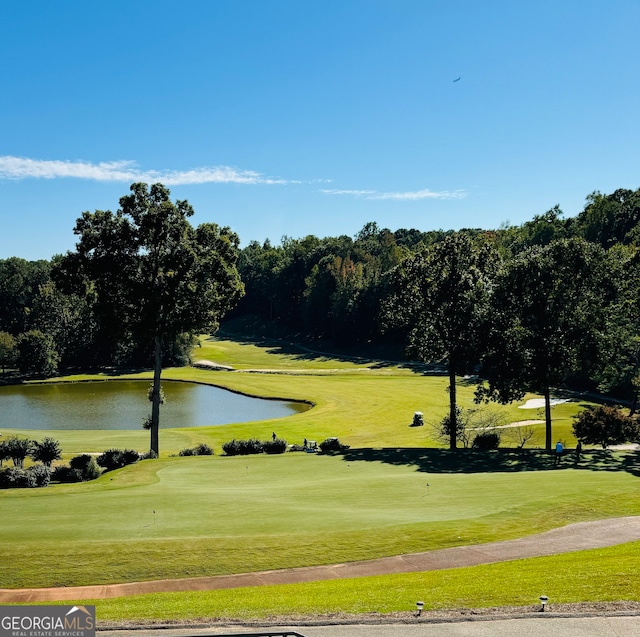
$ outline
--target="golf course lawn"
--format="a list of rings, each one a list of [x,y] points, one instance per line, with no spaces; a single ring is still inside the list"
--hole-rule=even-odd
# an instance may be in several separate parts
[[[509,428],[503,429],[503,449],[495,452],[447,451],[428,424],[440,421],[449,407],[445,377],[424,375],[392,364],[344,360],[223,339],[206,339],[194,356],[245,371],[229,372],[190,368],[164,370],[163,378],[209,383],[251,395],[308,401],[312,410],[271,421],[160,431],[161,457],[104,474],[94,482],[0,491],[0,542],[3,548],[2,588],[68,586],[224,574],[349,561],[520,537],[578,521],[639,514],[638,481],[640,460],[636,451],[587,450],[578,466],[569,457],[556,469],[550,456],[538,449],[544,439],[544,425],[532,424],[535,435],[520,452]],[[435,586],[449,576],[439,572],[419,577],[404,575],[383,583],[379,578],[307,585],[323,598],[318,607],[299,602],[311,593],[295,587],[278,587],[279,593],[245,591],[231,603],[232,592],[199,593],[215,616],[247,616],[247,602],[236,601],[249,595],[253,617],[277,613],[362,612],[355,599],[375,599],[377,590],[402,590],[394,604],[404,604],[405,593],[414,597],[427,578]],[[565,589],[572,601],[608,599],[605,581],[638,566],[621,546],[596,553],[587,552],[526,561],[532,581],[550,568],[547,560],[564,560],[564,570],[583,568],[586,558],[599,562],[603,583]],[[343,455],[294,454],[223,457],[221,444],[233,438],[268,438],[273,431],[293,444],[335,436],[350,447]],[[97,453],[113,447],[147,450],[149,433],[145,431],[92,431],[88,414],[88,430],[27,432],[36,439],[49,435],[59,440],[66,460],[80,453]],[[189,592],[168,598],[155,595],[100,603],[108,618],[200,616]],[[570,400],[553,407],[554,435],[572,447],[571,420],[585,403]],[[437,604],[472,605],[475,577],[450,583],[451,591],[441,595]],[[539,409],[524,410],[517,405],[482,407],[496,412],[504,423],[540,419]],[[204,442],[214,447],[215,456],[176,457],[179,450]],[[487,577],[515,578],[507,565],[492,565],[475,572]],[[460,381],[458,403],[473,409],[473,385]],[[496,587],[489,604],[514,603],[510,587]],[[618,599],[634,598],[632,577],[617,587]],[[425,413],[425,427],[409,427],[414,410]],[[90,376],[73,376],[64,381],[91,380]],[[126,378],[150,378],[146,371]],[[26,432],[6,430],[2,436]]]

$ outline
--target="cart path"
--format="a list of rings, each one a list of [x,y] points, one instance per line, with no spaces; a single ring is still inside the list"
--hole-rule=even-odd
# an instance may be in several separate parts
[[[517,539],[476,545],[463,546],[369,560],[330,565],[305,567],[239,574],[194,578],[162,580],[116,584],[67,587],[20,589],[0,589],[0,603],[17,603],[101,599],[162,592],[197,591],[308,582],[389,574],[420,572],[485,564],[531,557],[538,557],[610,546],[640,540],[640,515],[572,524],[539,534]]]

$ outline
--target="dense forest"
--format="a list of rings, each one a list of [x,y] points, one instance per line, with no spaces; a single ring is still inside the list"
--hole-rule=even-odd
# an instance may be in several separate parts
[[[241,249],[236,246],[236,264],[245,292],[226,318],[274,326],[297,337],[329,343],[336,348],[391,344],[399,345],[409,359],[440,364],[452,374],[479,372],[486,382],[480,389],[481,397],[507,401],[524,388],[542,392],[564,384],[607,393],[635,405],[640,365],[640,190],[617,190],[611,194],[591,193],[581,213],[567,218],[558,207],[517,226],[456,231],[383,228],[368,222],[356,236],[283,238],[280,244],[252,242]],[[74,368],[150,366],[154,356],[149,343],[133,330],[123,337],[97,303],[97,295],[89,284],[76,281],[68,270],[69,255],[56,255],[51,260],[29,261],[16,257],[0,260],[0,367],[35,376],[49,376]],[[195,334],[176,333],[164,343],[164,365],[187,364]],[[113,287],[118,285],[118,264],[114,263]]]

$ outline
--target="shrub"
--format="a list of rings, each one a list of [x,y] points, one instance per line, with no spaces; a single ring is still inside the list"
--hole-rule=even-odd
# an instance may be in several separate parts
[[[498,432],[484,431],[477,434],[474,439],[472,444],[472,448],[482,450],[489,450],[498,449],[500,442],[500,435]]]
[[[597,405],[588,407],[577,415],[573,424],[573,430],[575,437],[583,444],[600,444],[604,450],[611,444],[620,444],[638,439],[638,425],[628,416],[618,409],[610,406]]]
[[[226,455],[231,456],[239,455],[239,442],[235,438],[230,441],[226,442],[222,444],[222,449]]]
[[[457,404],[455,408],[456,424],[456,440],[462,443],[465,448],[469,447],[470,439],[467,425],[468,415]],[[443,442],[450,443],[451,421],[449,412],[440,422],[433,425],[435,437]]]
[[[91,456],[87,453],[83,453],[82,455],[70,459],[69,464],[73,470],[77,473],[79,478],[84,482],[88,480],[95,480],[100,474],[100,470],[93,456]]]
[[[264,453],[269,454],[280,454],[285,452],[287,448],[287,441],[279,438],[268,440],[263,442],[262,446]]]
[[[36,478],[32,473],[20,467],[11,467],[3,470],[0,474],[0,486],[3,488],[27,488],[36,486]]]
[[[264,443],[258,439],[253,438],[246,440],[238,440],[234,439],[222,445],[223,450],[225,454],[230,456],[239,455],[252,455],[262,453]]]
[[[204,443],[200,443],[196,447],[183,449],[177,454],[180,456],[188,456],[209,455],[213,455],[213,449]]]
[[[56,482],[65,483],[73,483],[78,482],[82,480],[81,476],[78,471],[77,471],[68,465],[57,465],[53,470],[51,474],[51,480]]]
[[[338,438],[334,437],[330,437],[319,443],[319,447],[321,452],[326,453],[332,453],[341,452],[349,449],[349,445],[345,445],[341,443]]]
[[[28,474],[24,469],[17,467],[9,467],[0,472],[0,486],[3,488],[21,488],[28,487]]]
[[[100,470],[94,458],[88,454],[82,454],[71,459],[69,464],[72,469],[76,471],[81,481],[86,481],[95,479],[100,476]]]
[[[108,471],[117,469],[136,462],[140,459],[140,455],[136,450],[124,449],[126,450],[114,449],[110,449],[103,452],[96,460],[99,465]]]
[[[122,453],[123,460],[125,465],[133,464],[140,460],[140,454],[135,450],[129,449],[125,449]]]
[[[255,438],[251,438],[245,441],[241,441],[240,449],[241,448],[242,455],[249,455],[258,454],[262,453],[263,449],[263,442]]]
[[[32,466],[27,470],[33,478],[34,482],[33,487],[45,487],[49,485],[51,478],[51,469],[47,465],[38,463]]]

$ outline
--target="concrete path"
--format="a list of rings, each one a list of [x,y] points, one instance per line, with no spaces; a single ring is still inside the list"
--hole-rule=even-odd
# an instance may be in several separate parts
[[[289,626],[277,628],[269,627],[264,631],[291,630],[305,637],[515,637],[635,637],[640,634],[640,616],[555,617],[546,613],[527,618],[491,619],[473,621],[396,623],[385,624]],[[99,630],[99,637],[204,637],[259,634],[261,628],[251,627],[208,627],[193,629],[170,629],[164,628],[157,630],[138,629],[134,631],[122,630]]]
[[[458,547],[370,560],[322,566],[316,566],[232,575],[92,586],[22,589],[0,589],[0,603],[28,603],[111,598],[148,593],[224,589],[316,581],[397,573],[421,572],[505,561],[531,557],[537,557],[604,547],[640,540],[640,515],[572,524],[543,533],[513,540]]]

